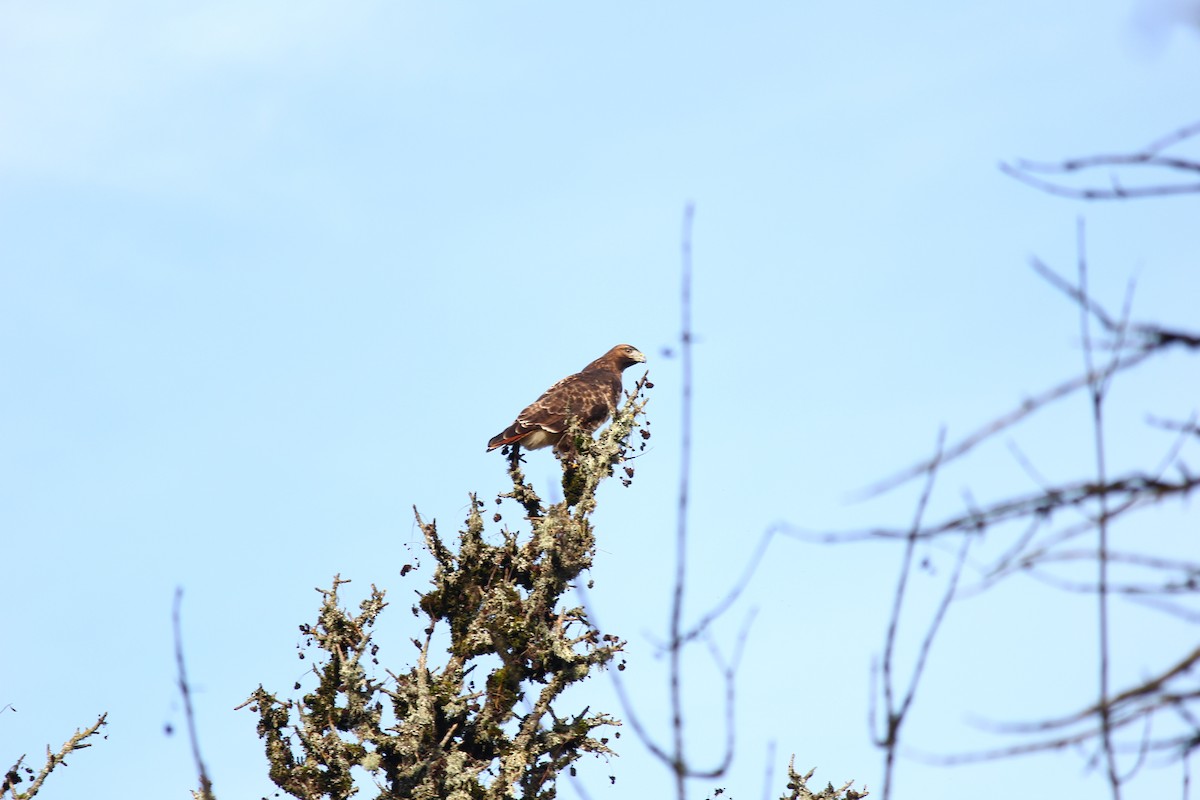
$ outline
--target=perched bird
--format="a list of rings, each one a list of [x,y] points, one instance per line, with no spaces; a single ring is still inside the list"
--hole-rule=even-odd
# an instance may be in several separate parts
[[[631,345],[623,344],[613,348],[580,371],[557,382],[520,413],[512,424],[489,441],[487,451],[509,444],[518,444],[529,450],[561,444],[571,418],[577,418],[582,429],[590,434],[600,427],[614,412],[622,391],[622,371],[633,364],[646,362],[645,356]]]

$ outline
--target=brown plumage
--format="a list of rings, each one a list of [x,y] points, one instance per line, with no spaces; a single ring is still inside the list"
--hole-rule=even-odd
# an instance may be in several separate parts
[[[577,417],[582,428],[589,433],[595,432],[611,415],[619,402],[622,389],[622,371],[633,364],[646,362],[645,356],[631,345],[623,344],[613,348],[580,371],[557,382],[518,415],[514,423],[488,442],[489,451],[508,444],[518,444],[527,449],[536,449],[552,445],[557,446],[564,437],[571,417]]]

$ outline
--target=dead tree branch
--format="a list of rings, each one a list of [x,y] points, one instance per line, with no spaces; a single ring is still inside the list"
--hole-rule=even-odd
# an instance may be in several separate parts
[[[1054,162],[1044,162],[1020,159],[1012,163],[1001,163],[1000,168],[1004,173],[1043,192],[1076,200],[1121,200],[1161,197],[1200,192],[1200,181],[1186,179],[1200,173],[1200,160],[1164,153],[1169,149],[1200,137],[1200,121],[1184,127],[1133,152],[1091,156]],[[1105,168],[1111,169],[1107,187],[1094,184],[1070,185],[1064,178]],[[1144,174],[1155,170],[1168,172],[1174,179],[1127,186],[1123,180],[1124,173]]]
[[[59,766],[67,766],[65,759],[71,753],[92,746],[87,740],[98,733],[106,723],[107,713],[103,713],[90,728],[79,729],[54,753],[47,744],[45,764],[35,773],[32,768],[23,765],[24,754],[7,770],[0,784],[0,797],[7,795],[13,800],[29,800],[37,795],[48,776]],[[26,780],[32,781],[25,791],[18,791],[17,786]]]

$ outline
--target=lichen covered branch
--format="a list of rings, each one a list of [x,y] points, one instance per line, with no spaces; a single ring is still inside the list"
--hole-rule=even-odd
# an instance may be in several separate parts
[[[106,724],[107,712],[101,715],[93,725],[85,729],[79,729],[55,752],[47,746],[45,764],[35,773],[33,768],[23,766],[25,756],[21,756],[5,773],[0,784],[0,797],[9,796],[14,800],[28,800],[37,795],[47,777],[60,765],[66,765],[65,760],[70,753],[92,746],[87,740],[96,734]],[[27,779],[31,779],[30,787],[24,791],[18,791],[16,787]]]
[[[514,797],[547,800],[556,796],[555,778],[585,754],[612,755],[607,739],[596,730],[621,723],[604,712],[563,711],[563,692],[611,661],[625,643],[594,628],[583,608],[568,604],[566,595],[592,563],[596,537],[589,520],[599,485],[628,457],[630,435],[639,424],[649,383],[644,376],[597,440],[582,435],[563,459],[565,501],[547,507],[524,479],[518,457],[509,461],[513,489],[495,501],[514,500],[529,529],[503,527],[488,533],[483,502],[471,494],[468,514],[453,546],[443,539],[435,520],[415,517],[435,566],[430,587],[420,594],[412,612],[424,621],[421,636],[410,639],[418,652],[415,666],[373,677],[379,649],[370,633],[385,604],[383,592],[374,587],[355,615],[340,608],[338,593],[345,581],[337,577],[324,595],[317,624],[301,626],[301,633],[322,652],[313,672],[318,686],[299,700],[284,700],[260,687],[247,702],[258,712],[273,781],[293,797],[342,799],[356,793],[355,776],[370,773],[384,798],[471,800]],[[625,468],[625,484],[632,478],[632,468]]]

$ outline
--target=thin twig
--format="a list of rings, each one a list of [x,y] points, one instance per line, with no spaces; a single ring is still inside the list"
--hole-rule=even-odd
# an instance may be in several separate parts
[[[1150,143],[1140,150],[1131,153],[1100,155],[1070,159],[1059,162],[1043,162],[1020,160],[1014,164],[1000,163],[1000,168],[1005,174],[1048,194],[1074,199],[1091,200],[1118,200],[1165,196],[1200,192],[1200,183],[1167,183],[1130,187],[1123,186],[1114,175],[1109,188],[1078,188],[1064,185],[1039,176],[1068,174],[1106,167],[1164,169],[1178,173],[1191,174],[1200,172],[1200,163],[1192,159],[1163,155],[1161,151],[1200,134],[1200,123],[1193,123]]]
[[[94,735],[106,724],[107,712],[101,714],[94,725],[85,729],[78,729],[62,746],[57,753],[51,751],[48,745],[46,749],[46,762],[34,778],[27,790],[18,794],[15,786],[22,780],[19,775],[25,757],[23,754],[0,780],[0,796],[10,791],[13,797],[31,798],[37,795],[48,776],[60,765],[66,766],[65,758],[71,753],[92,746],[85,741]],[[32,773],[31,769],[26,768],[26,771]]]
[[[1018,168],[1002,163],[999,168],[1006,174],[1032,187],[1049,194],[1072,199],[1093,200],[1138,199],[1196,193],[1200,192],[1200,183],[1172,184],[1129,188],[1117,185],[1110,189],[1077,189],[1060,185],[1034,176],[1023,170],[1029,165],[1023,164]]]
[[[722,600],[717,603],[688,630],[683,635],[684,641],[691,641],[702,635],[715,620],[729,610],[749,585],[764,557],[770,543],[776,534],[787,533],[786,526],[780,523],[770,525],[760,537],[754,552],[748,561],[742,575]]]
[[[173,624],[175,643],[175,652],[178,676],[178,683],[184,703],[185,714],[192,751],[199,777],[201,800],[214,800],[211,783],[201,756],[189,686],[186,674],[183,650],[180,616],[183,591],[182,587],[177,587],[173,611]]]
[[[1110,709],[1117,709],[1131,704],[1135,701],[1162,694],[1166,691],[1167,684],[1174,679],[1187,674],[1195,666],[1200,663],[1200,647],[1197,647],[1162,673],[1152,678],[1108,698],[1107,703]],[[1032,723],[992,723],[991,727],[998,732],[1009,733],[1041,732],[1059,729],[1078,724],[1092,717],[1099,716],[1102,703],[1097,703],[1062,717],[1047,719]]]
[[[637,713],[637,706],[630,696],[621,675],[622,670],[620,666],[616,669],[609,670],[619,702],[622,707],[622,715],[646,748],[657,758],[666,764],[672,764],[673,756],[655,741]],[[579,595],[587,616],[598,631],[603,628],[603,624],[591,604],[586,584],[581,583],[573,588]]]
[[[1026,400],[1017,408],[999,417],[948,447],[943,455],[941,464],[944,465],[963,456],[977,445],[1010,427],[1055,401],[1060,400],[1087,386],[1099,376],[1087,372],[1061,383]],[[923,461],[872,485],[857,495],[863,500],[882,494],[926,473],[932,462]],[[1142,350],[1117,361],[1112,371],[1126,370],[1139,364],[1153,354],[1153,350]]]
[[[692,357],[691,306],[692,255],[691,247],[694,212],[694,205],[689,203],[684,210],[681,251],[682,267],[681,296],[681,356],[682,360],[681,463],[676,540],[676,569],[670,620],[670,688],[676,794],[678,800],[686,800],[686,773],[682,700],[682,620],[686,571],[687,519],[689,492],[691,446]]]
[[[685,798],[689,778],[711,779],[719,777],[727,771],[733,760],[735,735],[734,717],[735,675],[748,630],[748,623],[740,632],[733,660],[727,665],[710,640],[704,639],[724,679],[726,737],[725,752],[716,765],[708,769],[697,769],[688,763],[686,748],[682,693],[682,661],[685,647],[705,634],[709,624],[729,607],[745,587],[741,583],[712,611],[689,630],[684,627],[683,606],[685,596],[691,442],[691,401],[693,389],[691,307],[691,238],[694,207],[690,204],[685,208],[682,243],[682,319],[681,334],[683,373],[681,468],[676,535],[676,566],[667,642],[662,646],[669,658],[669,694],[671,709],[671,744],[669,748],[656,742],[638,714],[619,669],[610,672],[625,719],[646,748],[672,770],[677,798]],[[576,587],[588,616],[598,628],[602,627],[589,602],[586,585]],[[750,561],[744,581],[748,581],[772,534],[769,530],[760,541],[759,552]]]
[[[1052,286],[1067,295],[1086,311],[1096,317],[1109,332],[1116,330],[1117,324],[1099,304],[1086,294],[1085,287],[1078,287],[1070,283],[1051,269],[1037,257],[1031,259],[1031,265],[1038,274]]]
[[[774,771],[774,766],[776,755],[776,743],[773,739],[768,742],[766,750],[766,757],[764,765],[764,770],[763,791],[762,796],[763,800],[770,800],[772,792],[772,786]]]
[[[1096,522],[1098,541],[1098,589],[1097,594],[1099,669],[1099,713],[1102,745],[1108,780],[1113,800],[1121,800],[1121,780],[1113,744],[1112,709],[1109,700],[1111,659],[1109,617],[1109,569],[1108,552],[1109,518],[1103,408],[1105,396],[1117,359],[1116,355],[1098,376],[1093,360],[1093,347],[1090,320],[1093,313],[1088,301],[1086,238],[1085,224],[1081,217],[1077,226],[1078,291],[1084,363],[1087,374],[1097,376],[1088,386],[1091,403],[1094,447],[1098,488],[1097,497],[1099,512]]]
[[[912,570],[918,533],[921,529],[922,521],[934,484],[947,431],[943,427],[939,432],[934,456],[930,462],[926,483],[918,502],[913,522],[902,558],[900,571],[886,634],[882,665],[882,691],[884,696],[885,734],[877,743],[885,749],[883,800],[890,799],[893,778],[895,758],[899,742],[900,731],[914,695],[919,673],[915,670],[903,701],[897,703],[895,697],[895,683],[893,677],[893,666],[899,621],[904,604],[908,580]],[[926,647],[931,642],[927,639]]]

